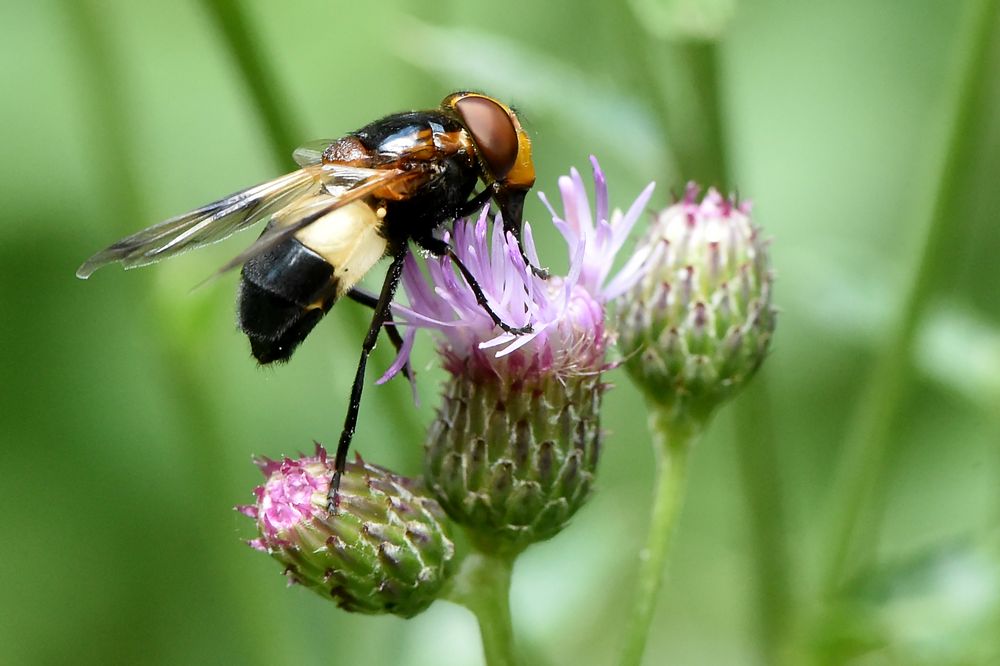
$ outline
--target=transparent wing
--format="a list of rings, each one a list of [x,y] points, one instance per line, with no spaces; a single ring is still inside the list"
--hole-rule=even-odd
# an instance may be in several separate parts
[[[304,144],[295,149],[293,153],[293,158],[300,167],[306,167],[322,163],[322,156],[326,149],[336,141],[335,139],[318,139]]]
[[[395,188],[411,188],[427,177],[427,173],[419,170],[407,171],[392,169],[384,170],[324,165],[324,183],[329,196],[303,198],[302,204],[293,206],[277,214],[281,216],[279,224],[266,231],[249,247],[224,265],[205,281],[207,282],[243,264],[248,260],[292,236],[337,209],[349,203],[376,194],[379,190]]]
[[[77,277],[86,278],[100,267],[117,261],[127,268],[146,265],[191,249],[219,241],[269,216],[320,184],[318,168],[303,169],[236,193],[202,207],[152,226],[120,240],[88,259],[77,271]]]
[[[117,261],[127,268],[146,265],[191,249],[219,241],[280,211],[304,195],[324,189],[332,194],[340,194],[367,183],[384,183],[401,173],[394,170],[378,170],[328,164],[309,166],[273,180],[244,190],[197,209],[147,228],[117,242],[88,259],[77,271],[77,276],[84,279],[103,266]],[[367,189],[360,196],[371,191]]]

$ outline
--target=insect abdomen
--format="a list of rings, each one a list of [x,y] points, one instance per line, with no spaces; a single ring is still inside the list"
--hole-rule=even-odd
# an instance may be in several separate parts
[[[243,266],[238,301],[238,321],[240,329],[249,337],[253,356],[262,364],[287,361],[297,347],[332,306],[338,295],[334,269],[325,259],[293,237],[252,258]]]

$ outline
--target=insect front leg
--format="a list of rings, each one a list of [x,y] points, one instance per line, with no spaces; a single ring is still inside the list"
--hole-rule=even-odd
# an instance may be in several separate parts
[[[527,267],[537,276],[543,279],[548,279],[549,275],[548,270],[535,266],[527,256],[522,239],[522,231],[523,209],[526,190],[513,190],[495,186],[494,197],[502,216],[504,232],[512,234],[518,245],[519,252]]]
[[[456,265],[473,292],[478,304],[482,307],[491,318],[496,326],[508,333],[515,335],[520,335],[531,333],[533,329],[530,324],[523,327],[513,327],[503,321],[490,306],[481,287],[476,279],[457,255],[452,247],[443,240],[428,236],[420,239],[415,239],[419,246],[438,257],[448,256]]]
[[[377,308],[378,297],[364,290],[357,288],[352,288],[347,293],[348,298],[360,304],[373,310]],[[401,350],[403,343],[403,339],[395,325],[383,326],[386,334],[398,354]],[[408,361],[402,367],[401,372],[407,380],[413,381],[413,378]]]
[[[520,219],[514,219],[514,212],[522,209],[515,207],[511,208],[508,202],[508,213],[503,218],[504,231],[513,235],[517,243],[522,258],[530,270],[537,276],[543,279],[548,279],[549,275],[548,270],[533,265],[527,255],[523,245]],[[495,187],[485,189],[455,211],[454,218],[460,218],[469,215],[481,209],[489,199],[498,195]]]
[[[462,218],[480,210],[490,200],[493,195],[493,191],[489,188],[487,188],[457,208],[452,216],[455,218]]]
[[[395,252],[381,289],[367,334],[363,342],[361,354],[353,383],[344,425],[338,445],[335,460],[335,469],[328,493],[328,511],[336,513],[339,502],[339,485],[346,466],[347,455],[356,427],[364,381],[366,365],[371,351],[375,348],[380,330],[389,317],[392,300],[401,279],[404,263],[408,250],[405,245]]]

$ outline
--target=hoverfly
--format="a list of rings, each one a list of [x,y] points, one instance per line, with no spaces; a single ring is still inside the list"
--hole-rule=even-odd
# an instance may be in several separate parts
[[[477,281],[447,243],[433,234],[444,222],[467,215],[493,200],[501,213],[505,231],[513,234],[519,244],[524,200],[535,179],[530,141],[512,108],[485,94],[459,91],[446,97],[438,109],[388,115],[338,139],[311,143],[294,151],[300,169],[135,233],[98,252],[80,267],[76,276],[86,278],[103,265],[118,262],[127,268],[146,265],[223,239],[262,220],[269,220],[259,239],[221,268],[217,275],[242,265],[237,304],[239,326],[249,339],[253,356],[263,365],[286,360],[342,295],[372,307],[374,311],[362,348],[335,460],[335,471],[330,490],[331,509],[336,509],[337,491],[357,421],[367,360],[386,321],[411,242],[435,256],[448,256],[473,290],[477,300],[501,330],[520,335],[531,329],[507,326],[490,307]],[[392,258],[378,297],[353,288],[384,255]],[[385,329],[397,348],[401,338],[393,326]],[[526,264],[543,277],[546,272],[531,265],[521,248]],[[485,187],[474,195],[478,180]]]

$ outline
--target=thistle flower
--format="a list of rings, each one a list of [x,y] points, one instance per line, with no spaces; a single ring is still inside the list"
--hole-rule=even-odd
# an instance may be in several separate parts
[[[618,210],[609,218],[607,185],[597,162],[592,157],[596,199],[596,220],[581,176],[575,169],[559,181],[564,211],[560,216],[542,196],[567,244],[570,256],[569,274],[541,280],[526,267],[513,236],[505,236],[498,216],[490,229],[487,210],[476,221],[456,220],[450,240],[458,255],[479,282],[493,310],[510,326],[532,325],[532,333],[517,336],[501,332],[477,302],[471,288],[458,276],[447,258],[426,260],[429,285],[415,260],[406,264],[403,280],[410,306],[395,308],[398,323],[409,324],[404,349],[385,379],[401,368],[418,327],[435,331],[444,366],[450,375],[443,388],[444,402],[428,432],[424,478],[448,514],[469,529],[481,549],[514,553],[561,530],[590,493],[601,444],[599,412],[605,386],[601,374],[606,367],[605,302],[628,289],[638,278],[642,257],[634,258],[610,281],[611,263],[653,191],[651,183],[623,216]],[[524,245],[531,263],[539,264],[529,224],[524,227]]]
[[[680,422],[703,422],[713,410],[746,383],[763,361],[775,327],[776,312],[771,304],[772,276],[767,244],[750,218],[750,205],[723,197],[713,188],[698,202],[699,187],[689,183],[683,199],[659,213],[639,247],[648,257],[643,277],[619,300],[618,327],[620,348],[627,358],[626,367],[648,396]]]
[[[350,611],[365,613],[390,613],[408,618],[422,611],[434,600],[451,572],[455,548],[446,532],[443,513],[436,501],[425,495],[420,483],[360,460],[348,464],[340,486],[341,511],[332,516],[327,512],[327,494],[334,467],[322,447],[317,444],[315,455],[277,461],[261,458],[256,461],[267,481],[254,490],[256,503],[236,508],[256,521],[259,537],[248,542],[251,547],[269,554],[286,566],[284,572],[290,582],[302,584]]]

